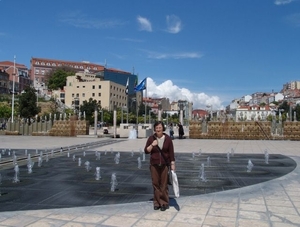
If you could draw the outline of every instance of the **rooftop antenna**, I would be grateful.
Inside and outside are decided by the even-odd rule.
[[[107,62],[105,58],[105,63],[104,67],[107,68]]]
[[[133,69],[132,73],[134,76],[134,71],[135,69],[133,65],[133,67],[132,71]]]

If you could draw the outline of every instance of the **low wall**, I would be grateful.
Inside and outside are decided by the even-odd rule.
[[[61,120],[42,122],[36,122],[29,125],[27,123],[15,122],[14,123],[8,122],[7,124],[7,128],[5,131],[1,131],[1,134],[8,135],[21,135],[44,136],[69,136],[71,137],[79,135],[89,135],[89,125],[87,121],[83,120],[77,120],[76,118],[72,118],[69,120]]]
[[[274,122],[255,122],[257,121],[249,122],[201,122],[191,121],[189,129],[189,138],[196,139],[225,139],[248,140],[260,140],[264,139],[283,140],[300,140],[300,122],[287,122],[274,124]]]

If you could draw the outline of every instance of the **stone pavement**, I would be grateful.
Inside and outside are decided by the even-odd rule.
[[[300,226],[300,170],[299,166],[300,160],[300,142],[296,141],[232,140],[200,140],[186,139],[180,140],[174,139],[175,152],[185,152],[189,153],[198,152],[200,148],[203,153],[228,153],[232,147],[237,155],[246,153],[261,154],[267,149],[270,154],[282,154],[290,157],[296,161],[298,165],[294,171],[282,177],[262,183],[237,189],[208,194],[192,196],[183,196],[175,199],[178,206],[170,206],[170,209],[164,212],[154,210],[151,202],[147,201],[127,204],[113,205],[105,205],[70,208],[4,212],[0,212],[0,226],[35,226],[39,227],[48,226],[84,226],[88,227],[97,226],[200,226],[232,226],[283,227]],[[105,138],[92,138],[88,137],[76,138],[36,137],[14,136],[0,136],[0,148],[16,149],[20,148],[37,149],[49,149],[93,142]],[[127,151],[143,149],[146,139],[125,139],[127,140],[100,148],[109,150],[112,146],[114,151]]]

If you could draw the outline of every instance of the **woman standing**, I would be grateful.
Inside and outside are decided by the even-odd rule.
[[[175,164],[174,149],[172,139],[168,135],[164,133],[165,129],[163,122],[159,121],[154,124],[154,134],[148,138],[144,149],[145,153],[151,155],[150,160],[150,171],[152,180],[152,184],[154,192],[154,196],[153,200],[154,210],[159,210],[164,211],[169,208],[169,202],[168,179],[168,165],[171,165],[171,169],[175,171]]]

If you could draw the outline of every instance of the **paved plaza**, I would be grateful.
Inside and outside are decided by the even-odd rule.
[[[154,210],[150,200],[128,203],[105,205],[94,205],[66,208],[43,209],[18,211],[6,211],[0,212],[0,226],[118,226],[217,226],[266,226],[271,227],[300,226],[300,170],[298,166],[289,173],[281,177],[264,182],[244,187],[223,191],[189,196],[185,195],[172,199],[170,209],[164,212]],[[298,164],[300,163],[300,141],[238,140],[215,140],[175,139],[174,144],[176,153],[194,154],[198,154],[201,148],[201,155],[210,154],[221,154],[225,156],[233,149],[235,155],[247,154],[262,155],[267,150],[270,156],[275,155],[286,155]],[[70,138],[19,136],[0,136],[0,148],[11,149],[30,149],[49,150],[62,147],[72,147],[80,145],[114,139],[85,137]],[[120,141],[101,146],[101,150],[120,152],[139,152],[144,146],[147,139],[116,139]],[[179,175],[181,170],[177,169]]]

